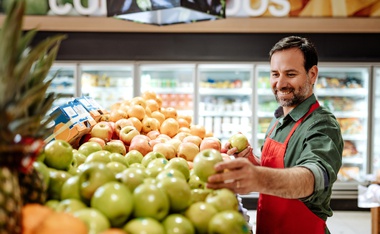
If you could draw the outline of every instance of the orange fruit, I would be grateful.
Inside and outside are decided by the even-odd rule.
[[[138,96],[136,97],[135,97],[130,100],[130,104],[131,106],[135,105],[139,105],[142,106],[145,110],[146,106],[146,101],[143,97],[139,96]]]
[[[205,137],[206,133],[205,127],[201,125],[195,125],[195,124],[190,126],[190,132],[193,136],[194,135],[198,136],[203,139]]]
[[[149,117],[151,117],[151,113],[152,113],[151,109],[147,106],[145,109],[145,115]]]
[[[117,110],[112,110],[110,113],[109,117],[109,121],[116,122],[121,119],[129,118],[128,117],[128,113],[125,111],[121,109],[115,109]]]
[[[34,230],[39,226],[41,222],[47,218],[49,216],[54,213],[53,209],[43,205],[35,203],[30,203],[32,204],[27,204],[22,207],[22,224],[23,234],[29,234],[34,233]]]
[[[157,97],[157,95],[154,91],[150,90],[146,90],[148,91],[145,91],[142,93],[142,97],[146,100],[151,99],[156,99]]]
[[[126,233],[123,229],[117,228],[111,228],[107,230],[100,233],[101,234],[127,234],[127,231]]]
[[[87,234],[88,230],[87,226],[83,221],[78,218],[74,217],[72,214],[63,212],[54,212],[46,217],[43,221],[39,224],[34,233],[39,234],[74,234],[72,233],[79,234]]]
[[[179,124],[177,120],[173,118],[168,118],[161,124],[160,128],[160,132],[163,134],[165,134],[172,138],[173,137],[178,133],[179,128]]]
[[[165,110],[164,114],[166,119],[168,118],[172,118],[177,119],[177,110],[173,107],[167,107]]]
[[[145,107],[142,106],[137,104],[138,105],[132,105],[128,108],[128,112],[127,113],[129,117],[135,117],[139,119],[140,121],[144,118],[146,113],[145,111]]]
[[[177,118],[180,128],[182,127],[186,127],[188,128],[190,127],[190,123],[185,119],[181,117],[179,117]]]
[[[165,119],[165,115],[159,111],[153,111],[151,115],[151,117],[156,119],[160,122],[160,126],[162,124]]]
[[[190,133],[191,132],[189,127],[180,127],[179,132],[185,132]]]
[[[180,118],[185,119],[190,125],[192,122],[192,116],[190,115],[181,115],[177,117]]]
[[[146,100],[146,106],[149,107],[152,112],[157,111],[159,110],[159,106],[156,100],[154,99],[150,99]]]
[[[142,130],[141,132],[145,134],[151,131],[157,130],[158,128],[158,127],[157,123],[155,119],[150,117],[145,117],[142,121]]]
[[[141,132],[142,128],[142,123],[138,118],[134,117],[129,117],[128,120],[130,120],[135,128],[140,132]]]
[[[121,102],[117,102],[113,104],[112,104],[110,108],[111,111],[119,109],[119,107],[120,107],[122,103]]]
[[[157,101],[159,108],[162,108],[162,104],[163,100],[162,102],[162,97],[158,96],[157,97],[155,100]]]

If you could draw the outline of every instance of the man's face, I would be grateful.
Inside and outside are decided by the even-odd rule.
[[[270,83],[271,83],[272,90],[278,103],[283,107],[292,109],[307,98],[313,93],[313,85],[317,77],[318,71],[316,66],[313,67],[307,72],[304,67],[304,58],[302,52],[296,48],[292,48],[286,50],[275,52],[272,56],[270,63],[271,69]]]

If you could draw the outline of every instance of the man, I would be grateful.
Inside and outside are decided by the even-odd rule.
[[[210,177],[207,184],[208,188],[216,189],[226,187],[239,194],[246,194],[252,192],[260,192],[258,203],[256,229],[258,234],[265,233],[309,233],[329,233],[326,223],[327,218],[332,216],[330,201],[333,184],[336,180],[338,171],[341,166],[343,145],[340,127],[333,114],[325,108],[320,106],[313,92],[313,88],[318,76],[318,57],[315,47],[308,39],[294,36],[290,36],[279,41],[270,51],[270,81],[273,93],[280,107],[275,111],[275,115],[267,131],[265,141],[261,151],[261,157],[254,156],[250,146],[236,155],[236,148],[228,149],[230,147],[228,143],[224,146],[228,154],[234,154],[236,159],[216,165],[216,169],[219,173]]]

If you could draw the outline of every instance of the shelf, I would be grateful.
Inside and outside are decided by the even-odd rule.
[[[205,111],[201,110],[199,116],[202,117],[251,117],[252,113],[249,111],[230,111],[232,112],[226,111]]]
[[[349,97],[347,96],[354,97],[365,97],[369,94],[368,93],[367,89],[363,88],[317,88],[317,90],[315,92],[317,96],[331,96],[331,94],[334,94],[334,96],[338,96]]]
[[[62,16],[25,16],[23,29],[28,30],[36,28],[41,31],[80,32],[119,32],[152,33],[380,33],[380,18],[364,18],[359,17],[341,18],[302,18],[296,17],[292,18],[260,17],[234,17],[213,21],[206,21],[187,24],[178,24],[163,26],[159,26],[143,24],[107,17]],[[5,17],[4,15],[0,15],[0,25],[2,25]]]
[[[244,96],[251,95],[252,93],[252,89],[250,88],[201,88],[200,87],[199,92],[201,95],[209,95],[228,96]]]
[[[152,87],[142,86],[141,90],[149,90],[151,89],[155,91],[155,93],[160,94],[192,94],[193,92],[193,87],[169,87],[165,88],[161,87]]]

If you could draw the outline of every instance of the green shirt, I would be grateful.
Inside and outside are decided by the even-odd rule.
[[[312,195],[306,198],[300,199],[309,209],[319,217],[325,220],[333,214],[330,205],[330,201],[333,183],[336,181],[338,172],[342,164],[343,139],[341,133],[340,126],[335,117],[330,111],[321,106],[309,115],[298,127],[290,139],[285,153],[284,164],[286,168],[297,166],[301,166],[309,169],[314,175],[315,180],[314,191]],[[273,119],[267,131],[266,136],[275,122],[279,121],[272,133],[271,138],[279,142],[284,142],[288,134],[296,122],[306,114],[311,106],[316,102],[316,98],[314,94],[294,108],[288,115],[279,117]]]

